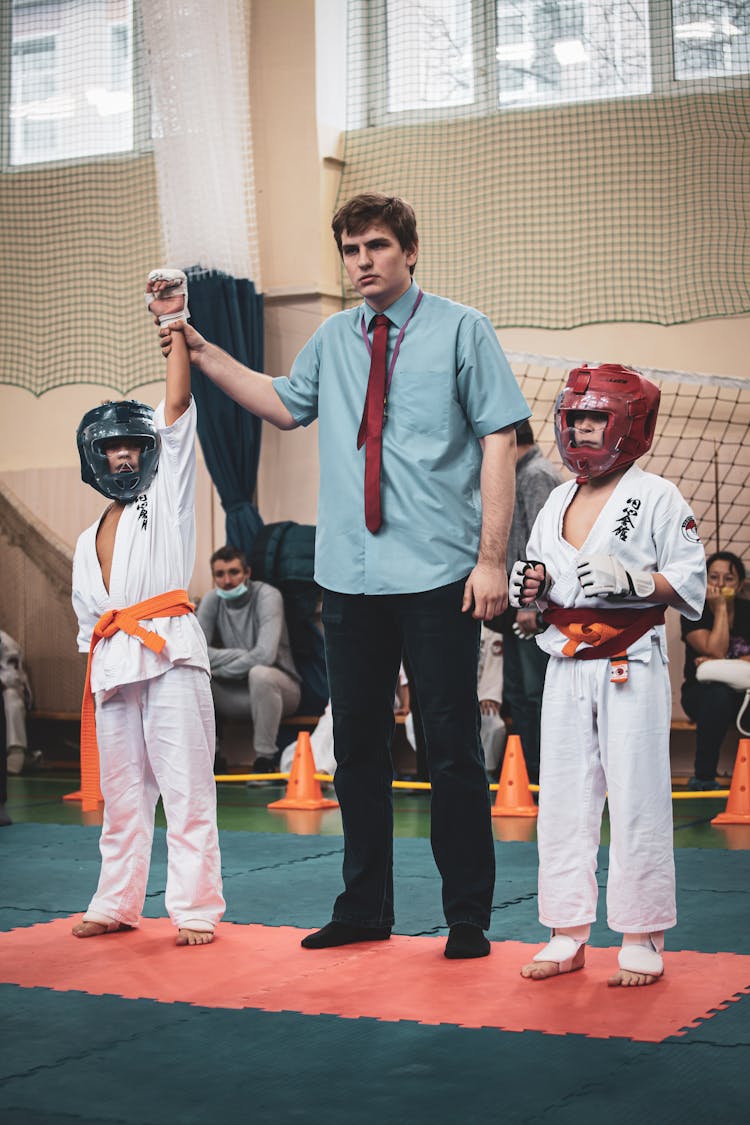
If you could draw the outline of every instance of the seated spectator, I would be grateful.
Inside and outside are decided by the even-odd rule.
[[[506,728],[500,713],[503,691],[503,636],[490,630],[484,624],[481,629],[478,671],[478,694],[481,716],[481,724],[480,735],[485,757],[485,768],[490,781],[497,780],[503,757],[506,739]]]
[[[703,614],[698,622],[681,617],[681,633],[687,649],[681,698],[684,711],[696,723],[696,742],[694,774],[689,783],[690,788],[701,790],[719,788],[716,777],[721,744],[729,728],[736,721],[745,697],[744,691],[737,684],[737,677],[725,674],[718,662],[733,661],[750,662],[750,602],[741,597],[746,572],[742,559],[728,551],[718,551],[707,559],[707,594]],[[713,667],[697,674],[697,669],[713,662]],[[715,671],[718,679],[702,679]]]
[[[281,718],[297,712],[300,702],[300,679],[292,659],[282,597],[278,589],[266,583],[251,581],[251,572],[243,553],[231,545],[216,550],[210,561],[215,587],[204,596],[197,610],[198,619],[206,635],[212,679],[211,687],[217,716],[251,720],[255,753],[253,772],[275,772],[276,742]]]
[[[7,799],[7,760],[4,755],[0,755],[0,827],[12,825],[12,820],[6,809]],[[5,717],[4,710],[0,707],[0,737],[4,743],[6,738],[5,729]]]
[[[0,630],[0,683],[2,689],[5,724],[5,740],[7,767],[8,774],[19,775],[30,762],[28,751],[26,720],[26,715],[32,704],[31,688],[24,668],[21,648],[10,635]]]

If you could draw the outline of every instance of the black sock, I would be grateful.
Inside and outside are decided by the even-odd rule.
[[[304,948],[313,949],[328,948],[361,942],[387,940],[391,934],[390,928],[377,928],[351,925],[332,921],[325,926],[301,940],[301,944]]]
[[[490,944],[480,927],[467,923],[458,923],[451,926],[444,953],[445,957],[452,959],[466,959],[482,957],[489,955],[491,951]]]

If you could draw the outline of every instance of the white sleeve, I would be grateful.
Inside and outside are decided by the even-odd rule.
[[[527,561],[542,562],[549,573],[549,566],[550,550],[547,542],[548,538],[547,528],[551,502],[547,501],[536,517],[529,536],[525,557]]]
[[[700,540],[694,515],[676,487],[672,486],[666,494],[663,502],[659,501],[654,517],[653,536],[657,554],[657,571],[668,581],[680,598],[680,604],[675,608],[690,620],[699,620],[703,611],[706,591],[706,571],[705,550]]]
[[[161,437],[161,449],[155,483],[167,496],[177,523],[194,518],[196,467],[196,457],[195,444],[197,428],[197,409],[192,396],[189,407],[171,426],[167,426],[165,420],[165,404],[163,399],[154,410],[154,423]]]
[[[502,702],[503,682],[503,667],[502,656],[503,644],[501,635],[482,627],[481,634],[481,642],[482,655],[480,659],[480,671],[477,691],[479,700],[493,700],[499,704]]]
[[[73,562],[72,601],[78,622],[77,647],[79,652],[88,652],[94,628],[100,616],[91,596],[86,594],[90,584],[86,580],[85,565],[81,557],[80,549],[76,548]]]

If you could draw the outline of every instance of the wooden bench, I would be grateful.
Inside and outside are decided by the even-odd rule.
[[[304,729],[308,727],[313,728],[316,726],[321,716],[319,715],[307,715],[297,714],[285,717],[281,721],[280,726],[292,728]],[[402,714],[394,715],[396,725],[403,725],[406,721],[406,716]]]
[[[29,719],[33,720],[63,722],[73,722],[80,721],[81,714],[80,710],[72,712],[64,711],[32,710],[28,715]]]
[[[71,712],[65,711],[32,710],[27,717],[33,721],[70,722],[80,722],[80,711]],[[315,728],[321,716],[316,714],[296,714],[282,718],[280,726],[296,729]],[[696,731],[695,723],[687,719],[671,719],[671,731]],[[396,725],[403,725],[407,717],[403,715],[395,715]],[[510,728],[511,722],[506,718],[506,725]]]

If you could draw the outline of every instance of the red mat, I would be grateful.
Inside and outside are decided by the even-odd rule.
[[[532,1030],[552,1034],[579,1034],[597,1038],[621,1037],[656,1043],[705,1021],[750,989],[750,957],[729,953],[667,952],[665,978],[647,988],[609,989],[605,982],[616,966],[616,948],[588,948],[586,969],[539,984],[522,979],[518,969],[540,946],[515,942],[494,942],[490,958],[472,961],[447,961],[443,956],[444,938],[393,936],[389,942],[318,951],[304,951],[298,944],[306,929],[222,923],[212,946],[179,948],[174,945],[175,930],[166,919],[145,919],[137,931],[82,940],[69,935],[74,917],[0,933],[0,981],[33,987],[234,1009],[249,1008],[336,1016],[492,1028],[518,1032]]]

